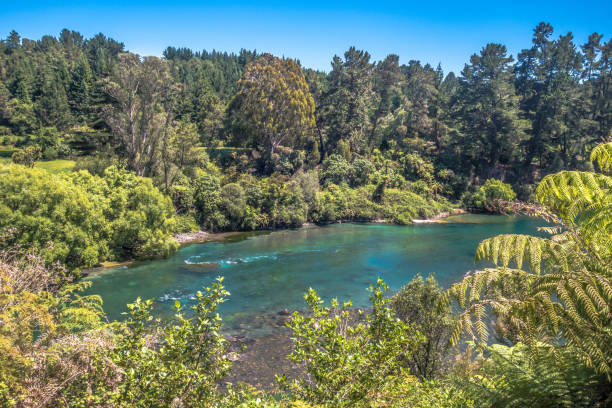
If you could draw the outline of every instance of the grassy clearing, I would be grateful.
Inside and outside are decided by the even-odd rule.
[[[53,160],[51,161],[41,161],[35,163],[35,167],[43,169],[54,174],[71,172],[74,169],[76,162],[72,160]],[[12,163],[12,158],[0,157],[0,164],[5,164]]]
[[[36,163],[34,167],[40,168],[46,170],[51,173],[57,174],[58,173],[64,173],[72,171],[75,166],[76,162],[72,160],[54,160],[50,161],[41,161]]]

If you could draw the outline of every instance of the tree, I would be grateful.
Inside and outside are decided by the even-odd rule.
[[[344,53],[344,60],[336,55],[332,61],[332,70],[329,75],[329,88],[323,98],[323,105],[325,121],[327,128],[327,140],[332,151],[336,150],[340,141],[344,140],[348,143],[352,152],[359,152],[364,149],[368,140],[368,132],[369,128],[368,111],[372,96],[372,76],[373,66],[370,62],[370,56],[368,52],[357,50],[354,46]]]
[[[160,150],[164,184],[166,193],[170,191],[171,186],[187,166],[196,165],[199,159],[203,157],[207,158],[206,154],[199,146],[199,136],[195,124],[188,122],[180,121],[162,135],[161,146]]]
[[[40,147],[36,145],[28,146],[12,154],[12,159],[13,163],[20,164],[30,168],[34,167],[35,162],[39,160],[42,156]]]
[[[460,79],[460,88],[456,102],[457,114],[463,136],[457,143],[461,144],[464,156],[475,170],[477,175],[491,177],[491,172],[498,165],[511,163],[518,159],[517,150],[523,138],[523,127],[518,117],[519,100],[515,92],[512,80],[512,57],[507,55],[505,46],[498,44],[487,44],[480,53],[472,55],[469,65],[465,66]]]
[[[171,110],[174,102],[173,98],[176,92],[176,87],[170,76],[168,67],[166,62],[154,57],[146,57],[142,60],[139,55],[126,53],[118,56],[118,65],[115,75],[104,82],[104,89],[114,103],[105,106],[103,111],[106,122],[112,130],[119,138],[128,157],[130,168],[140,176],[151,175],[161,146],[161,141],[167,131],[172,120]]]
[[[554,31],[551,24],[541,23],[534,30],[531,48],[519,52],[516,70],[516,88],[522,96],[521,109],[532,124],[526,144],[525,166],[530,166],[537,158],[539,168],[558,170],[560,166],[552,167],[560,160],[562,165],[569,162],[573,156],[570,142],[576,135],[572,135],[574,127],[568,125],[572,112],[572,102],[576,99],[582,64],[582,57],[575,47],[571,33],[554,40],[549,39]]]
[[[418,276],[400,289],[391,299],[390,305],[396,315],[406,323],[411,325],[426,337],[425,339],[414,352],[404,357],[408,364],[411,373],[422,378],[431,379],[440,375],[450,359],[448,353],[450,349],[450,336],[455,323],[450,305],[444,302],[444,294],[434,277],[430,276],[425,280],[420,276]]]
[[[314,114],[314,102],[301,69],[296,61],[289,59],[282,59],[266,54],[247,65],[245,72],[239,83],[239,89],[229,108],[230,125],[237,143],[250,145],[266,153],[269,161],[281,145],[292,149],[303,147],[306,141],[311,138],[315,127]]]
[[[399,56],[392,54],[386,57],[383,61],[379,62],[374,70],[373,77],[373,89],[376,93],[378,97],[378,106],[375,111],[372,120],[372,129],[370,134],[369,143],[371,148],[374,140],[377,127],[380,120],[391,111],[393,99],[399,94],[402,77],[399,64]]]

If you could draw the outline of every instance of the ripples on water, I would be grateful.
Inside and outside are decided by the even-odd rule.
[[[236,242],[212,242],[184,247],[171,258],[136,264],[129,267],[112,268],[88,277],[94,283],[89,292],[101,294],[104,300],[105,310],[111,319],[120,319],[127,303],[138,297],[157,299],[155,312],[163,317],[171,315],[171,308],[175,300],[191,302],[197,291],[209,285],[218,276],[225,276],[224,284],[231,293],[229,301],[223,304],[221,311],[229,327],[251,321],[256,316],[303,307],[303,295],[309,287],[314,287],[325,300],[336,297],[341,300],[352,299],[355,305],[362,306],[368,303],[368,286],[380,276],[395,291],[418,274],[427,275],[433,272],[441,284],[446,287],[462,278],[466,272],[475,268],[473,257],[476,246],[482,239],[502,233],[536,233],[536,227],[542,224],[539,220],[513,217],[467,215],[450,218],[449,223],[402,226],[379,224],[336,224],[323,227],[310,227],[253,235],[245,234],[244,239]]]
[[[225,276],[224,283],[232,295],[220,308],[228,333],[261,339],[246,352],[254,355],[236,369],[247,379],[255,369],[264,382],[275,372],[289,346],[287,334],[283,332],[284,320],[277,313],[283,309],[295,310],[304,308],[303,294],[313,286],[326,301],[335,297],[342,301],[351,298],[355,306],[367,306],[369,293],[366,289],[380,277],[395,291],[418,274],[427,275],[433,272],[441,285],[447,287],[475,268],[473,258],[476,247],[481,240],[502,233],[537,233],[536,228],[542,225],[541,220],[519,217],[483,216],[468,215],[449,218],[448,223],[401,226],[381,224],[336,224],[323,227],[310,227],[266,233],[244,234],[242,241],[233,237],[231,242],[211,242],[183,247],[172,258],[141,263],[128,267],[113,268],[87,277],[93,284],[88,293],[102,294],[105,310],[111,319],[121,319],[126,305],[138,297],[156,300],[154,313],[163,318],[170,317],[175,300],[187,305],[193,302],[196,292],[209,285],[218,276]]]

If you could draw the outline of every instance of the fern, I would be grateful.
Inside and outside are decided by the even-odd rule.
[[[596,162],[603,171],[609,171],[612,167],[612,142],[608,142],[610,143],[601,144],[595,147],[592,151],[590,157],[591,162],[595,163]]]
[[[553,348],[539,342],[532,347],[520,343],[512,347],[496,345],[487,348],[486,352],[490,356],[479,371],[480,376],[474,378],[467,384],[477,402],[483,406],[506,407],[591,407],[596,405],[600,397],[597,389],[600,379],[594,371],[580,364],[574,355],[571,347],[563,347]]]
[[[553,234],[549,239],[523,235],[502,235],[485,240],[477,247],[476,260],[488,260],[496,266],[470,275],[448,289],[447,300],[455,300],[462,311],[452,338],[456,344],[463,334],[485,345],[490,333],[486,322],[490,315],[495,316],[505,327],[505,335],[532,345],[544,340],[550,345],[573,347],[577,360],[612,379],[612,177],[601,174],[571,171],[564,171],[544,178],[536,190],[536,197],[553,216],[548,219],[557,220],[559,225],[546,229]],[[590,157],[604,169],[610,169],[610,148],[609,144],[595,150]]]

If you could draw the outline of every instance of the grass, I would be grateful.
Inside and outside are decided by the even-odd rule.
[[[76,162],[72,160],[52,160],[50,161],[40,161],[35,163],[35,167],[43,169],[51,173],[56,174],[63,173],[67,173],[73,170],[75,166]],[[0,164],[5,164],[12,163],[12,160],[10,158],[0,157]]]
[[[36,162],[35,167],[40,168],[46,170],[51,173],[55,174],[62,173],[66,173],[72,171],[76,164],[76,162],[72,160],[54,160],[50,161],[42,161]]]

